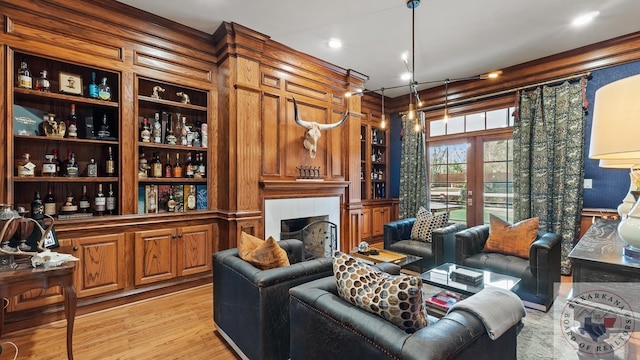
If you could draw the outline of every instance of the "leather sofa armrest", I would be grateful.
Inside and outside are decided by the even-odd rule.
[[[547,269],[551,266],[555,266],[555,254],[561,252],[561,242],[562,238],[559,234],[539,232],[536,240],[531,244],[529,256],[531,270],[534,275],[537,275],[539,271]]]
[[[444,255],[447,244],[451,244],[452,247],[455,242],[455,234],[462,230],[464,230],[465,226],[464,224],[457,224],[453,223],[441,228],[435,229],[432,232],[432,251],[434,255],[434,263],[436,267],[444,263]]]
[[[398,241],[410,239],[412,227],[416,220],[415,218],[407,218],[394,221],[384,224],[383,228],[384,248],[388,249],[390,245]]]
[[[303,261],[304,255],[304,244],[302,241],[295,239],[287,239],[278,241],[278,245],[286,251],[291,264],[296,263]]]
[[[457,264],[462,264],[463,260],[473,255],[481,252],[489,235],[489,225],[479,225],[459,232],[455,234],[455,258]]]

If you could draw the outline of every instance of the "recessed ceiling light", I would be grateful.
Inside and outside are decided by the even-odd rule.
[[[328,43],[329,47],[336,49],[340,48],[342,47],[342,43],[340,39],[335,38],[331,38]]]
[[[402,74],[401,77],[402,80],[410,80],[411,78],[411,74],[410,72],[406,72]]]
[[[575,18],[574,19],[572,23],[573,26],[581,26],[586,24],[592,21],[595,17],[599,15],[599,11],[594,11],[583,14]]]

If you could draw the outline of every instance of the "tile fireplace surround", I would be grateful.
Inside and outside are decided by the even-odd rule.
[[[328,216],[328,221],[335,223],[340,230],[340,197],[335,197],[322,197],[300,198],[278,199],[266,199],[264,205],[265,231],[265,238],[272,236],[275,240],[280,240],[281,224],[281,220],[300,218],[315,216]],[[340,231],[338,230],[338,237],[337,242],[339,248],[340,240]]]

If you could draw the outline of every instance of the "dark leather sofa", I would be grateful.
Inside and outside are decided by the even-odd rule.
[[[514,291],[523,301],[527,307],[547,311],[553,302],[556,295],[554,284],[560,282],[561,276],[561,235],[539,231],[536,238],[530,247],[528,260],[515,256],[492,252],[484,252],[483,249],[489,235],[489,225],[480,225],[459,232],[455,235],[456,263],[462,265],[517,277],[521,278],[521,282]]]
[[[407,218],[384,224],[383,235],[384,233],[384,248],[392,251],[419,256],[423,258],[419,269],[411,269],[418,271],[425,271],[444,263],[454,261],[454,251],[455,233],[465,228],[463,224],[451,224],[443,228],[435,229],[432,233],[432,243],[420,241],[410,239],[412,228],[417,218]]]
[[[331,258],[325,258],[303,261],[303,243],[298,240],[280,240],[279,245],[287,251],[291,266],[265,270],[261,270],[239,258],[237,248],[217,252],[213,255],[214,313],[214,325],[219,333],[243,359],[287,359],[289,355],[289,289],[297,285],[333,274]]]
[[[517,324],[512,325],[502,336],[495,340],[490,339],[481,320],[467,311],[454,311],[439,320],[430,317],[428,326],[413,334],[408,334],[388,321],[348,303],[337,295],[336,282],[334,277],[326,277],[290,289],[291,351],[291,360],[390,359],[470,359],[474,360],[495,359],[516,359],[517,345]],[[492,298],[486,298],[487,306],[491,306]]]

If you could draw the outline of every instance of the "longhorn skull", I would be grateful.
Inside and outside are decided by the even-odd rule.
[[[316,122],[308,122],[300,119],[298,110],[295,98],[292,97],[294,108],[294,114],[295,122],[299,125],[307,129],[305,133],[305,139],[303,143],[304,147],[308,150],[311,158],[313,159],[316,157],[317,143],[318,140],[321,136],[321,130],[327,130],[336,128],[342,125],[347,119],[349,115],[349,111],[348,110],[339,122],[328,124],[320,124]]]

